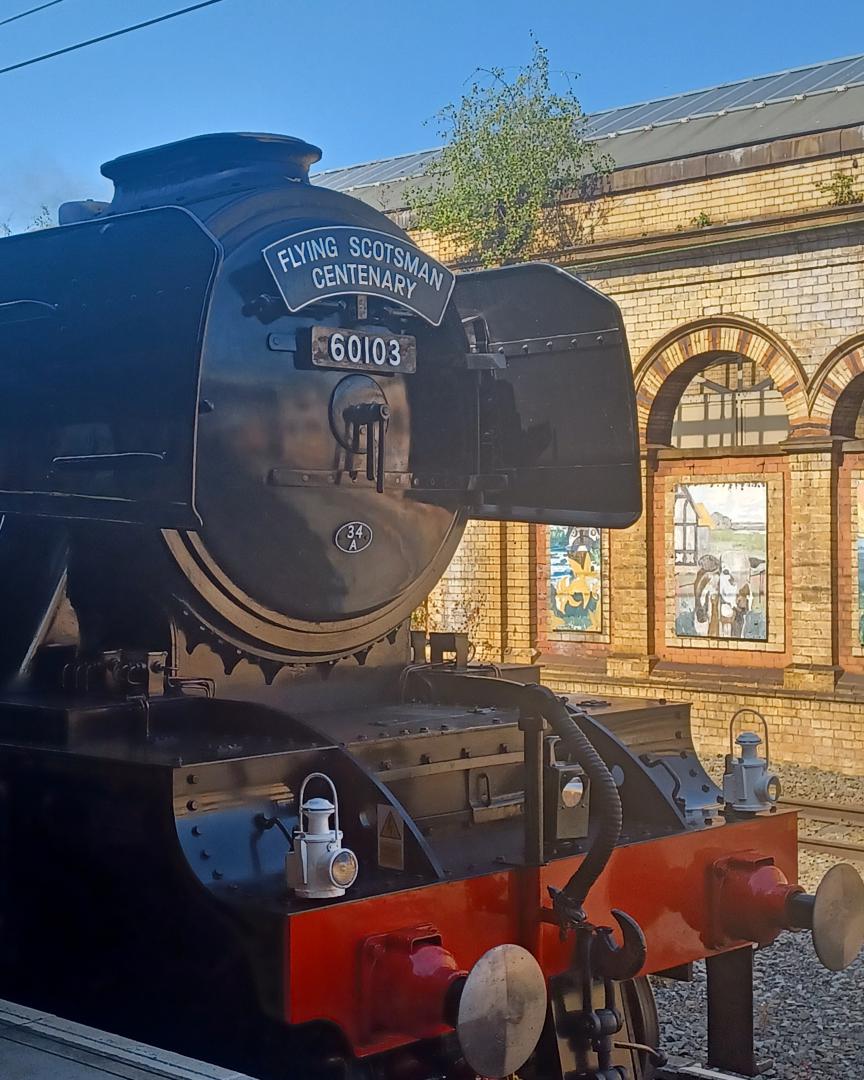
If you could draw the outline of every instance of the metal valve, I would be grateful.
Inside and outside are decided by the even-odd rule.
[[[385,475],[385,436],[391,413],[388,404],[377,402],[366,402],[352,406],[345,410],[344,417],[349,426],[351,434],[351,452],[354,457],[361,453],[360,432],[365,429],[366,474],[368,480],[376,479],[376,490],[383,494]]]
[[[298,897],[306,899],[327,899],[341,897],[356,880],[359,870],[358,858],[350,849],[342,847],[343,834],[339,827],[338,797],[332,780],[324,774],[316,772],[308,775],[302,783],[299,798],[300,823],[292,835],[293,847],[287,855],[285,864],[287,883]],[[333,801],[320,797],[304,798],[307,785],[313,779],[319,779],[328,784]],[[329,824],[334,817],[333,827]]]

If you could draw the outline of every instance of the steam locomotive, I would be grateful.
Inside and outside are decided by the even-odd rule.
[[[482,1077],[651,1078],[663,1067],[648,973],[684,976],[695,959],[708,958],[711,1064],[755,1075],[750,994],[752,950],[786,928],[810,927],[824,962],[838,968],[852,960],[864,936],[860,879],[846,867],[831,872],[812,898],[796,884],[796,818],[776,811],[776,788],[752,736],[728,762],[723,791],[709,779],[694,753],[687,706],[659,701],[561,699],[540,684],[535,667],[471,664],[463,635],[412,633],[408,619],[448,566],[469,518],[620,529],[642,511],[634,394],[624,329],[615,304],[570,274],[542,263],[455,275],[371,206],[308,182],[319,149],[295,138],[219,133],[130,154],[102,167],[115,186],[113,202],[64,204],[60,227],[0,240],[0,995],[272,1080],[386,1080]]]

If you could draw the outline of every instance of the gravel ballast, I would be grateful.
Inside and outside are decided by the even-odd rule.
[[[756,1058],[766,1066],[761,1075],[768,1080],[864,1080],[864,955],[843,972],[833,973],[822,967],[815,954],[809,932],[783,933],[772,946],[756,951],[754,968]],[[707,1056],[706,1033],[706,982],[704,962],[694,966],[694,980],[689,983],[652,979],[661,1021],[662,1048],[667,1054],[705,1061]],[[787,798],[864,807],[864,777],[843,776],[797,765],[774,765]],[[831,856],[801,851],[799,855],[799,882],[809,891],[814,891],[825,872],[839,860]],[[722,771],[722,759],[705,759],[705,766],[716,780]],[[860,874],[864,864],[855,863]]]

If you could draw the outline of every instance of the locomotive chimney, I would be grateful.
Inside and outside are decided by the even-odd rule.
[[[283,182],[308,183],[309,167],[322,158],[320,149],[300,139],[281,135],[237,133],[203,135],[122,156],[104,164],[101,173],[115,183],[111,212],[123,212],[170,204],[184,204],[259,188],[280,186]]]

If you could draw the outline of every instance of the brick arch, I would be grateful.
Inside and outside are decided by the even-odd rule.
[[[826,426],[832,434],[854,437],[857,418],[864,400],[864,332],[843,343],[829,354],[817,370],[812,380],[809,391],[810,411],[813,418]]]
[[[694,376],[711,362],[717,353],[734,352],[754,361],[771,376],[786,405],[791,435],[815,434],[828,429],[823,426],[816,431],[809,414],[804,371],[792,352],[776,335],[755,323],[739,317],[726,316],[721,318],[701,320],[676,329],[658,342],[636,367],[635,376],[640,438],[644,442],[668,442],[675,410],[685,389]]]

